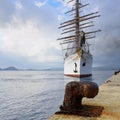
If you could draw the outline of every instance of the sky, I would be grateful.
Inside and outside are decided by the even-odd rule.
[[[0,68],[2,68],[10,66],[14,66],[18,68],[30,68],[34,69],[53,68],[63,68],[63,57],[61,47],[57,39],[60,35],[60,30],[58,29],[59,25],[65,18],[64,13],[70,6],[66,6],[66,1],[60,0],[0,0]],[[97,11],[99,11],[101,16],[95,23],[98,29],[102,29],[102,32],[96,34],[96,39],[91,40],[91,51],[93,55],[94,60],[93,62],[93,66],[101,66],[120,67],[120,11],[120,0],[82,0],[83,3],[90,3],[90,4],[85,11],[87,13]]]

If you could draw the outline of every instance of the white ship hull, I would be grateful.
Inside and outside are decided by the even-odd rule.
[[[91,54],[87,53],[82,55],[80,55],[77,53],[74,54],[69,56],[70,57],[65,58],[64,63],[64,74],[65,76],[78,77],[87,77],[92,75],[92,63],[93,59]]]

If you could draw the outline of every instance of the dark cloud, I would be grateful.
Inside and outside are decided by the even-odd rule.
[[[0,0],[0,26],[4,26],[5,24],[10,22],[12,18],[13,13],[14,15],[15,9],[13,1],[9,0]]]
[[[105,1],[101,0],[99,4],[100,11],[101,13],[101,17],[98,23],[97,22],[97,26],[102,29],[102,32],[97,35],[95,50],[95,56],[94,54],[95,60],[95,62],[98,64],[110,66],[119,66],[120,68],[120,13],[120,9],[119,4],[120,6],[120,2],[119,0],[113,1],[107,0]]]

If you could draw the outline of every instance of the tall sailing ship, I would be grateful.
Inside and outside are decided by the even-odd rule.
[[[61,37],[56,40],[60,40],[60,44],[62,47],[62,48],[64,55],[64,74],[65,76],[80,77],[87,77],[92,75],[92,67],[93,57],[91,53],[90,52],[89,47],[88,40],[91,39],[95,38],[95,33],[99,32],[101,30],[96,30],[90,29],[94,26],[93,23],[93,19],[99,17],[100,17],[99,12],[94,12],[86,14],[82,14],[85,13],[82,11],[84,7],[88,6],[90,4],[83,4],[82,5],[81,0],[71,0],[66,3],[68,4],[72,3],[72,9],[68,11],[65,13],[67,18],[68,18],[65,22],[61,23],[59,29],[62,29],[62,34],[61,32],[62,37]],[[70,17],[70,18],[68,17],[69,15]]]

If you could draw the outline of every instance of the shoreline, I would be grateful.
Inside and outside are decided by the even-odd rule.
[[[83,106],[84,106],[88,105],[86,106],[98,107],[102,107],[103,109],[100,116],[96,117],[87,117],[81,116],[69,115],[59,114],[55,114],[48,119],[51,120],[74,120],[72,119],[77,120],[90,120],[90,119],[94,120],[98,119],[96,120],[119,120],[120,118],[120,100],[119,102],[120,98],[120,73],[116,74],[118,75],[114,75],[106,80],[105,83],[102,84],[99,88],[99,92],[97,96],[93,99],[91,99],[83,98],[83,103],[82,101]]]

